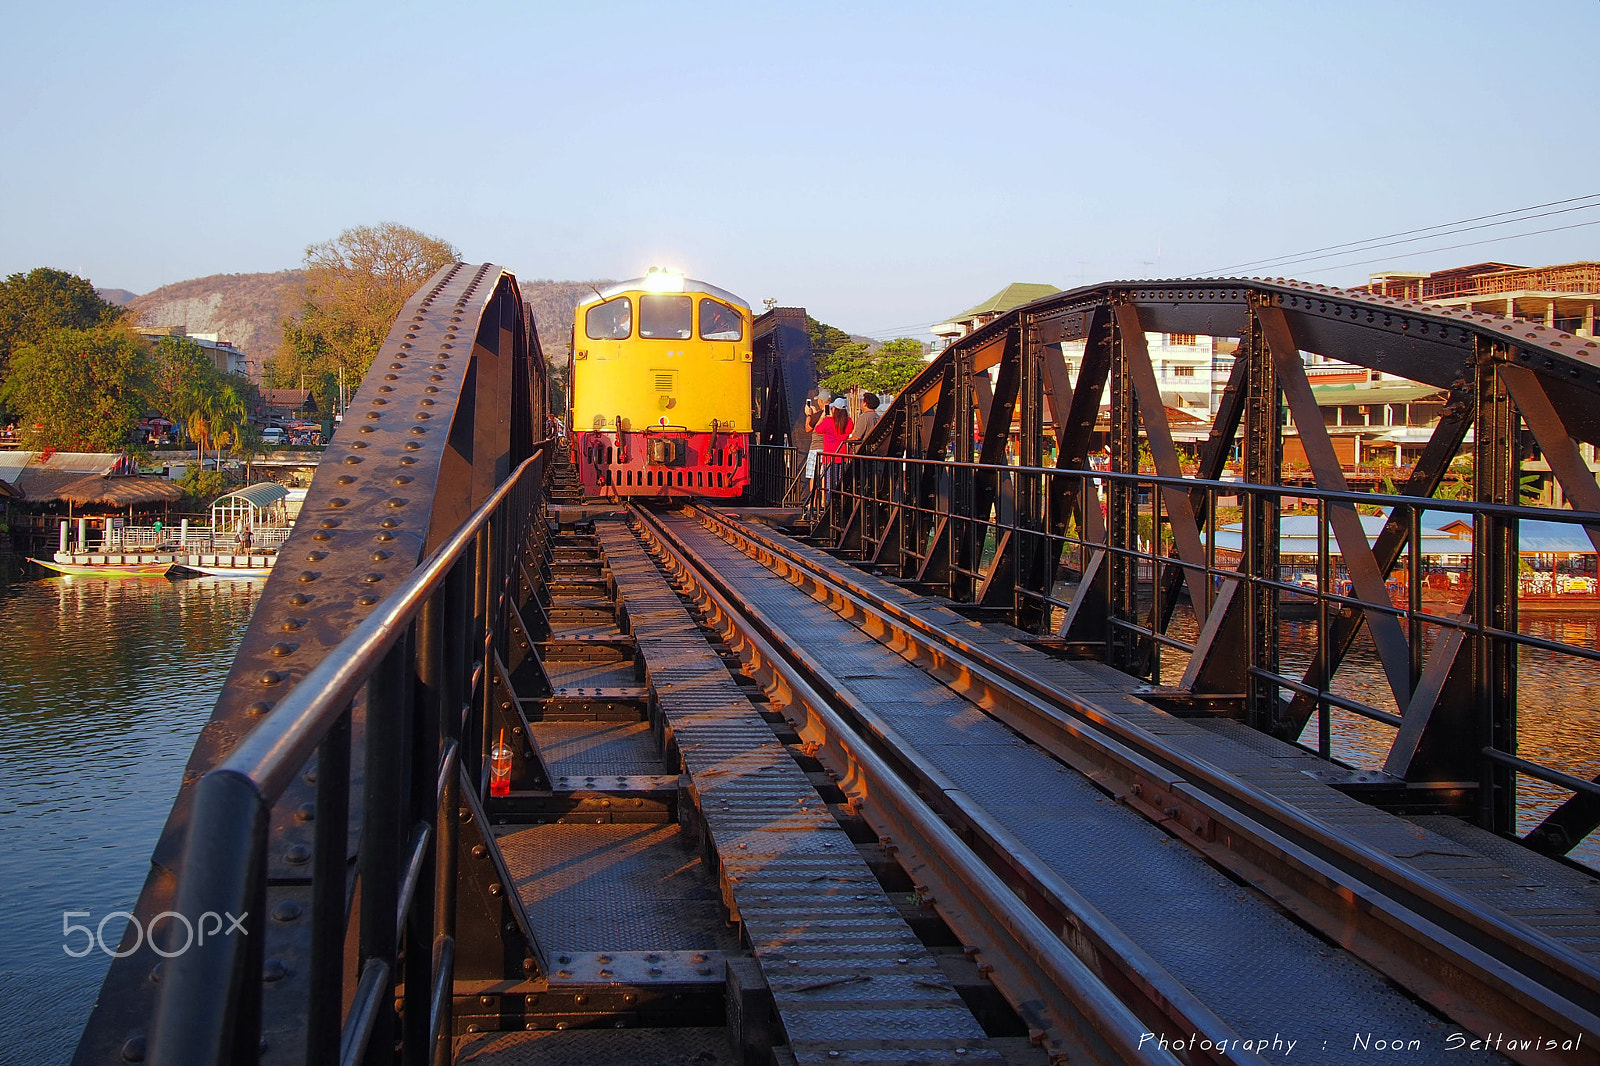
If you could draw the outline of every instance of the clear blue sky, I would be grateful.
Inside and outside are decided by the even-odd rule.
[[[856,332],[914,332],[1018,280],[1057,283],[1190,273],[1599,191],[1593,49],[1600,27],[1597,1],[1531,2],[950,4],[902,3],[42,4],[5,0],[7,52],[0,79],[0,274],[49,264],[138,292],[194,276],[298,266],[305,247],[352,225],[392,219],[452,240],[469,260],[502,262],[526,277],[629,277],[657,264],[677,267],[747,297],[805,305],[818,317]],[[1381,262],[1310,273],[1342,258],[1272,272],[1349,284],[1378,269],[1427,269],[1487,259],[1536,264],[1600,257],[1600,225],[1449,252],[1409,244]],[[1600,219],[1597,208],[1436,243]]]

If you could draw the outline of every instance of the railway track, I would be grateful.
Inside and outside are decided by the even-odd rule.
[[[730,546],[929,675],[1132,811],[1320,934],[1331,953],[1351,954],[1467,1033],[1467,1040],[1508,1033],[1535,1037],[1537,1047],[1499,1046],[1498,1053],[1525,1063],[1594,1061],[1600,1035],[1600,967],[1577,946],[1485,905],[1481,899],[1348,834],[1109,709],[1125,690],[1069,691],[1033,666],[1050,660],[991,628],[956,621],[922,601],[812,549],[704,507],[666,516],[633,508],[636,526],[825,765],[942,916],[977,952],[991,978],[1053,1051],[1092,1045],[1108,1056],[1134,1062],[1151,1053],[1153,1033],[1188,1041],[1179,1053],[1186,1061],[1263,1062],[1259,1031],[1233,1021],[1241,1011],[1211,1006],[1212,994],[1195,989],[1074,886],[1073,879],[1023,841],[981,790],[957,782],[899,725],[861,694],[862,679],[841,675],[810,635],[789,631],[799,622],[762,606],[733,576],[704,533]]]

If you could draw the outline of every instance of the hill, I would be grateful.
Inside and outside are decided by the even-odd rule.
[[[214,275],[167,285],[128,301],[128,306],[141,325],[157,327],[181,326],[189,333],[214,333],[243,350],[255,364],[275,354],[281,337],[281,321],[296,312],[300,301],[299,287],[305,275],[300,269],[267,273]]]
[[[124,306],[137,298],[137,294],[125,289],[109,288],[95,288],[96,293],[106,302],[119,306]]]
[[[616,283],[610,280],[574,281],[559,281],[548,279],[518,279],[524,298],[533,314],[542,349],[547,360],[558,366],[566,364],[567,348],[570,340],[575,308],[580,301]]]

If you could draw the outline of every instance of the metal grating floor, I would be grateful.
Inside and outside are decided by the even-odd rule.
[[[877,1063],[1002,1062],[969,1010],[943,979],[935,960],[902,920],[850,840],[831,817],[820,797],[705,641],[633,532],[617,522],[595,523],[660,706],[690,776],[744,932],[768,982],[797,1063]]]
[[[504,828],[496,832],[509,870],[529,918],[547,954],[559,952],[734,950],[738,938],[725,921],[713,879],[679,825],[641,824],[546,824]]]
[[[1356,1033],[1383,1032],[1438,1048],[1452,1028],[1356,959],[1329,946],[1254,893],[1235,885],[1193,852],[1135,813],[1108,800],[1098,789],[789,583],[772,581],[770,571],[688,518],[677,518],[671,528],[751,603],[779,622],[791,640],[810,648],[828,648],[827,668],[961,789],[980,800],[986,810],[1241,1034],[1282,1033],[1332,1061],[1366,1061],[1351,1045]],[[1042,677],[1063,664],[1015,643],[994,631],[882,581],[885,592],[929,619],[959,628],[963,638],[1029,657],[1029,667]],[[1129,679],[1081,670],[1074,693],[1092,698],[1125,697]],[[792,541],[795,548],[862,581],[861,571]],[[1462,1063],[1504,1061],[1492,1054],[1460,1051]],[[1146,713],[1186,727],[1187,723],[1140,703]],[[1202,736],[1237,753],[1225,740],[1200,731]]]
[[[729,1045],[726,1030],[719,1028],[609,1030],[594,1029],[486,1034],[457,1041],[457,1064],[492,1062],[497,1066],[736,1066],[738,1061]]]

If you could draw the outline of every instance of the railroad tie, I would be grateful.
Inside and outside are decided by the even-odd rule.
[[[771,991],[796,1063],[891,1063],[1002,1062],[926,948],[910,930],[822,799],[704,639],[633,530],[618,521],[598,521],[595,526],[666,724],[675,739],[712,843],[731,911],[740,921]]]

